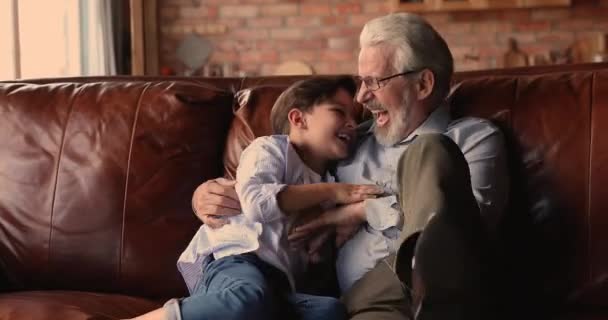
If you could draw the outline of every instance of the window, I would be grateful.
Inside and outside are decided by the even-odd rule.
[[[56,77],[101,74],[113,74],[107,64],[113,63],[113,54],[108,54],[107,50],[113,50],[109,8],[105,0],[84,1],[76,0],[56,0],[50,1],[28,0],[1,0],[0,5],[0,41],[8,46],[8,50],[0,51],[0,80],[24,78]]]

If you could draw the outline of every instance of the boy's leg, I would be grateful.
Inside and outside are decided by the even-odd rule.
[[[317,296],[299,293],[296,293],[291,295],[289,300],[294,306],[298,315],[300,320],[338,320],[347,319],[346,309],[342,302],[338,299],[326,296]]]
[[[277,294],[268,283],[263,269],[264,265],[259,258],[252,254],[246,254],[222,258],[211,262],[205,269],[205,274],[201,284],[196,289],[195,293],[179,302],[182,320],[201,319],[216,319],[237,320],[242,319],[251,320],[275,318],[277,313],[276,306]]]

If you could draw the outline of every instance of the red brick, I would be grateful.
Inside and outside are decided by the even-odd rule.
[[[536,35],[536,40],[541,43],[554,44],[570,44],[575,41],[574,32],[558,31],[553,31],[545,33],[540,33]]]
[[[572,12],[571,9],[559,8],[554,9],[545,9],[535,10],[531,12],[531,16],[532,20],[540,20],[544,21],[551,20],[561,20],[568,19],[571,15]]]
[[[350,25],[353,26],[357,26],[361,28],[369,21],[376,17],[373,15],[365,14],[362,14],[358,15],[350,15]]]
[[[241,3],[241,0],[205,0],[200,2],[203,3],[206,5],[236,5]],[[189,1],[190,4],[192,4],[192,1]],[[175,0],[171,0],[173,1]],[[185,0],[187,1],[189,0]]]
[[[297,28],[304,27],[309,27],[320,26],[321,24],[321,18],[319,17],[288,17],[286,22],[286,26],[289,27],[293,27]]]
[[[161,21],[172,21],[179,18],[179,9],[174,7],[167,7],[160,10],[159,11],[159,17]]]
[[[463,12],[452,12],[450,13],[451,17],[451,21],[456,22],[471,22],[483,20],[481,18],[481,13],[477,11],[465,11]]]
[[[380,14],[384,14],[390,11],[390,6],[388,2],[386,1],[380,1],[376,2],[371,2],[363,4],[362,12],[364,13],[380,15]]]
[[[361,13],[361,4],[357,3],[341,3],[334,6],[334,13],[339,14],[337,15],[350,14],[356,14]]]
[[[245,4],[263,4],[274,3],[278,3],[282,1],[280,0],[240,0],[239,4],[240,3]]]
[[[514,25],[514,31],[519,32],[536,32],[549,31],[551,28],[551,23],[546,21],[538,21],[536,22],[526,22],[518,23]]]
[[[278,57],[279,55],[277,51],[257,51],[253,52],[249,51],[247,52],[242,52],[241,54],[240,61],[243,63],[259,63],[261,62],[274,63],[278,62]]]
[[[251,27],[260,28],[278,27],[283,25],[283,18],[279,17],[262,17],[258,18],[252,18],[247,20],[247,25]]]
[[[260,6],[261,11],[261,15],[266,16],[292,16],[297,15],[298,11],[298,4],[280,4],[278,5]]]
[[[323,25],[346,25],[349,17],[345,15],[337,16],[333,15],[335,16],[329,16],[321,17],[322,21],[321,19]]]
[[[301,4],[300,11],[302,15],[311,16],[311,15],[318,16],[326,16],[331,14],[331,8],[329,4],[324,4],[321,3],[317,4]]]
[[[433,13],[425,14],[424,17],[430,24],[434,26],[437,24],[442,24],[450,22],[450,14],[446,13],[442,12],[444,13]]]
[[[275,29],[270,31],[270,37],[273,39],[290,39],[292,40],[304,38],[303,37],[305,33],[304,29],[294,28],[286,29],[288,28],[283,28],[281,29]]]
[[[570,31],[589,31],[593,26],[593,21],[589,20],[565,20],[567,21],[562,21],[557,24],[557,29],[559,30]]]
[[[219,8],[219,13],[221,17],[254,17],[258,15],[259,8],[254,5],[229,5],[227,6],[223,6]]]
[[[472,51],[472,55],[477,55],[481,60],[493,57],[498,57],[503,55],[507,50],[504,46],[496,45],[483,45],[485,46],[480,46],[478,50],[473,52]]]
[[[494,43],[496,42],[496,34],[478,34],[474,35],[468,34],[449,34],[444,37],[449,46],[468,45],[476,46],[482,44],[484,45]]]
[[[243,28],[245,25],[245,18],[225,18],[217,21],[220,23],[226,26],[231,30],[235,30]],[[200,23],[200,21],[197,22]]]
[[[291,51],[287,51],[281,52],[280,56],[282,61],[297,60],[309,62],[315,62],[320,60],[320,54],[318,50],[293,50]]]
[[[312,38],[324,38],[335,37],[350,36],[358,38],[359,34],[361,30],[361,27],[343,27],[337,26],[329,27],[330,26],[317,30],[311,30],[309,36]]]
[[[530,21],[531,19],[531,11],[529,10],[505,10],[500,12],[500,18],[504,21],[517,22],[521,22]]]
[[[214,51],[211,57],[210,56],[210,61],[219,62],[221,63],[226,62],[230,62],[234,63],[240,61],[240,53],[237,51]]]
[[[469,60],[465,61],[459,61],[455,62],[455,71],[464,71],[479,70],[484,68],[484,65],[479,61],[474,61]]]
[[[442,25],[436,24],[435,28],[441,35],[460,34],[467,34],[468,36],[472,36],[471,33],[472,25],[469,23],[451,23],[449,24],[440,24]]]
[[[595,30],[602,32],[608,33],[608,21],[604,21],[606,22],[595,22],[594,27]]]
[[[328,41],[328,48],[331,49],[354,49],[358,48],[358,39],[354,37],[337,37],[335,38],[329,38]]]
[[[516,39],[518,43],[522,44],[523,43],[532,43],[536,41],[536,37],[535,34],[529,33],[507,33],[505,34],[498,34],[497,37],[497,42],[498,44],[507,45],[510,38],[512,38]]]
[[[330,51],[326,51],[322,53],[322,55],[321,59],[325,61],[330,61],[338,62],[342,61],[355,60],[356,58],[356,50],[334,50]]]
[[[245,40],[254,39],[268,39],[269,35],[269,31],[264,29],[248,28],[250,29],[239,29],[232,32],[232,36],[239,39],[247,39]]]
[[[191,18],[212,17],[218,17],[218,7],[200,6],[202,7],[184,7],[179,9],[179,15],[184,18]]]
[[[511,32],[513,25],[507,22],[482,22],[478,23],[472,25],[472,27],[474,34],[483,33],[500,33]]]

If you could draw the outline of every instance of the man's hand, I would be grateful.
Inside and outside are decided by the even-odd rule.
[[[336,246],[340,247],[349,239],[350,239],[359,228],[362,223],[366,221],[363,201],[335,208],[325,212],[318,217],[302,225],[295,228],[288,237],[290,242],[298,242],[303,239],[307,239],[313,234],[317,233],[322,229],[329,226],[335,226],[336,234]]]
[[[374,198],[383,193],[383,189],[376,185],[365,185],[353,184],[339,183],[335,183],[331,185],[334,191],[334,199],[336,203],[343,204],[347,204],[359,202],[370,198]]]
[[[236,215],[241,213],[240,203],[234,187],[236,181],[223,178],[209,180],[202,184],[195,190],[192,200],[192,206],[195,213],[201,221],[212,228],[218,228],[229,222],[224,218]]]

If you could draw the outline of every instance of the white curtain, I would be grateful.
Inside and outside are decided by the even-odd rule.
[[[82,34],[81,38],[82,62],[82,75],[86,76],[101,75],[114,75],[117,73],[113,35],[113,30],[111,1],[103,0],[81,0],[81,30]]]

